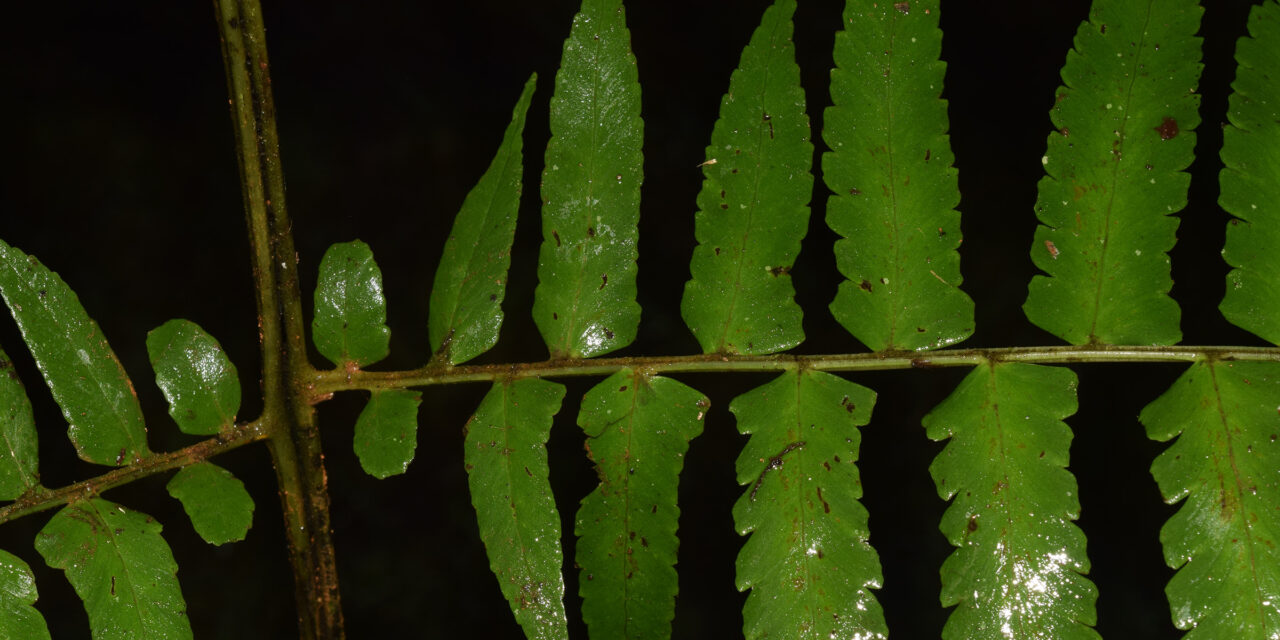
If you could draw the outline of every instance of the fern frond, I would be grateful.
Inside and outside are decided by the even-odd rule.
[[[1070,369],[1017,363],[987,364],[976,366],[951,395],[926,416],[923,422],[931,440],[951,439],[929,469],[942,499],[954,499],[939,527],[956,549],[942,566],[942,606],[958,605],[942,631],[945,640],[972,640],[1006,638],[1046,640],[1098,639],[1095,630],[1097,589],[1084,575],[1089,569],[1083,532],[1073,524],[1080,512],[1076,480],[1066,468],[1072,432],[1062,419],[1076,412],[1076,376]]]
[[[641,311],[636,299],[637,248],[642,158],[643,124],[640,117],[640,87],[621,0],[584,0],[565,45],[550,106],[551,139],[547,147],[542,187],[543,239],[532,315],[553,357],[591,357],[622,348],[635,340]]]
[[[174,319],[149,332],[147,338],[147,349],[152,366],[156,374],[156,381],[169,403],[169,413],[183,432],[196,435],[214,435],[234,424],[241,403],[241,387],[236,368],[227,357],[218,341],[192,321]]]
[[[1174,344],[1181,339],[1179,307],[1168,295],[1172,285],[1168,252],[1174,245],[1178,220],[1169,216],[1185,207],[1190,176],[1183,171],[1192,162],[1198,116],[1201,38],[1195,37],[1203,10],[1195,0],[1094,0],[1089,19],[1080,26],[1065,66],[1050,118],[1057,130],[1050,134],[1042,160],[1047,176],[1040,181],[1036,212],[1040,221],[1030,253],[1035,266],[1047,274],[1033,277],[1024,309],[1032,323],[1073,344]]]
[[[415,455],[417,444],[418,408],[421,402],[421,393],[407,390],[380,390],[374,392],[356,421],[353,437],[353,448],[363,469],[369,474],[381,479],[405,472]]]
[[[386,300],[383,292],[382,275],[369,246],[358,240],[330,245],[321,260],[314,298],[314,315],[312,325],[312,336],[318,352],[339,367],[363,367],[380,361],[388,355],[390,331],[386,324]]]
[[[705,178],[698,200],[695,248],[681,306],[681,314],[706,353],[765,354],[789,349],[803,341],[802,312],[794,300],[791,270],[808,226],[808,203],[812,190],[812,147],[803,91],[792,41],[795,0],[779,0],[767,9],[731,77],[702,167]]]
[[[960,216],[954,209],[960,198],[949,139],[946,102],[940,99],[946,64],[940,61],[942,33],[938,27],[939,0],[870,3],[850,0],[844,10],[844,29],[836,34],[831,82],[832,106],[825,111],[822,136],[831,150],[822,157],[824,181],[835,194],[828,201],[827,224],[843,238],[835,243],[837,265],[844,279],[830,308],[838,321],[871,350],[938,348],[965,340],[974,331],[973,302],[958,286],[962,281],[959,266]]]
[[[205,462],[182,468],[165,487],[170,495],[181,502],[197,533],[207,542],[215,546],[244,539],[252,523],[254,502],[241,481],[228,471],[212,463]]]
[[[1280,407],[1280,367],[1276,363],[1211,361],[1194,364],[1166,392],[1143,410],[1140,419],[1153,439],[1164,441],[1178,439],[1152,463],[1152,472],[1167,502],[1187,501],[1160,530],[1167,565],[1179,570],[1166,589],[1175,626],[1189,630],[1185,640],[1261,640],[1280,637],[1280,509],[1280,446],[1277,442],[1277,411]]]

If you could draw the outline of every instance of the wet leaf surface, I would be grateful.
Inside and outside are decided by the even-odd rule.
[[[368,245],[358,240],[331,245],[322,258],[314,298],[315,311],[312,326],[313,339],[318,350],[324,357],[340,367],[352,363],[359,368],[381,361],[388,354],[390,329],[386,326],[386,302],[383,291],[382,275]]]
[[[421,394],[415,391],[401,390],[373,391],[368,402],[358,418],[354,430],[353,448],[362,466],[366,472],[380,479],[405,472],[414,458],[417,444],[418,408],[421,402]]]
[[[215,546],[244,539],[252,523],[254,504],[243,483],[228,471],[211,463],[203,462],[181,469],[166,486],[169,494],[181,502],[197,533],[207,542]]]
[[[156,377],[156,381],[169,403],[169,413],[184,433],[200,435],[213,435],[234,424],[240,405],[241,391],[237,370],[224,353],[220,344],[196,324],[186,320],[174,319],[148,333],[147,348]]]
[[[5,551],[0,550],[0,637],[18,640],[39,640],[51,638],[45,621],[39,612],[31,605],[36,602],[38,596],[33,574],[25,561]]]
[[[0,500],[15,499],[28,489],[39,484],[38,471],[38,438],[30,402],[7,354],[0,349]]]

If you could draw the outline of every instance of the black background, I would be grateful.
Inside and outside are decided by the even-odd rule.
[[[0,41],[4,164],[0,176],[0,238],[42,259],[76,289],[132,376],[149,420],[151,448],[166,451],[196,441],[173,428],[145,358],[145,333],[173,316],[192,319],[221,340],[245,383],[244,419],[257,415],[257,332],[238,178],[215,23],[208,3],[9,3]],[[325,246],[358,237],[371,244],[385,274],[394,354],[378,368],[409,369],[427,361],[427,290],[453,215],[495,151],[520,88],[531,71],[541,76],[526,132],[526,189],[499,346],[477,362],[537,361],[547,356],[530,317],[539,232],[536,198],[550,89],[576,1],[342,2],[267,2],[268,35],[290,209],[307,293]],[[462,425],[485,391],[483,384],[425,390],[416,460],[406,475],[378,482],[362,472],[351,451],[351,426],[363,394],[344,394],[320,408],[346,619],[351,637],[520,637],[482,553],[462,466]],[[1059,68],[1089,5],[1083,0],[947,2],[942,17],[953,145],[963,197],[963,287],[977,303],[977,331],[965,346],[1057,344],[1023,317],[1036,192]],[[631,2],[627,13],[643,89],[645,158],[639,286],[644,313],[638,340],[619,355],[688,354],[699,350],[677,311],[693,245],[693,216],[704,151],[728,78],[767,1]],[[1099,597],[1099,632],[1111,638],[1175,638],[1162,588],[1170,576],[1157,542],[1159,527],[1174,509],[1163,504],[1147,469],[1163,445],[1147,440],[1135,415],[1179,374],[1178,366],[1090,365],[1074,367],[1082,380],[1072,456]],[[938,637],[947,614],[938,605],[938,566],[951,551],[936,525],[943,510],[926,469],[942,446],[926,439],[919,419],[954,388],[964,370],[851,374],[881,394],[861,449],[865,502],[886,578],[878,596],[895,638]],[[201,542],[158,476],[105,495],[155,516],[166,526],[197,638],[296,636],[296,620],[273,475],[264,446],[250,446],[217,459],[245,481],[258,506],[248,540],[216,548]],[[768,375],[676,376],[712,397],[704,434],[691,444],[681,485],[680,579],[675,638],[740,636],[742,595],[734,589],[732,567],[741,539],[734,532],[729,508],[740,493],[732,467],[743,440],[726,408],[732,397],[768,380]],[[1261,344],[1226,323],[1216,309],[1227,268],[1219,256],[1227,215],[1216,206],[1219,150],[1235,39],[1244,32],[1248,1],[1208,0],[1202,114],[1190,197],[1171,259],[1186,344]],[[826,307],[839,283],[822,214],[827,191],[818,177],[808,237],[793,275],[808,337],[797,353],[836,353],[866,350],[835,323]],[[0,343],[15,360],[37,410],[44,484],[57,487],[103,471],[75,459],[61,419],[11,322],[2,322]],[[32,540],[49,516],[44,513],[0,527],[0,546],[25,558],[36,571],[42,609],[55,638],[86,637],[87,619],[69,584],[33,551]],[[819,131],[841,2],[801,1],[795,38],[814,131]],[[596,482],[572,419],[591,380],[573,379],[550,445],[552,479],[566,532],[579,501]],[[575,637],[586,637],[578,619],[572,536],[565,538],[567,600]]]

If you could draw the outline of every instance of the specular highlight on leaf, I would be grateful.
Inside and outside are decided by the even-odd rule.
[[[68,423],[68,434],[80,457],[86,461],[106,465],[125,465],[149,454],[143,416],[131,382],[98,326],[88,315],[75,294],[57,274],[49,270],[36,259],[0,241],[0,290],[43,376]]]
[[[0,500],[13,500],[30,488],[39,484],[38,469],[38,438],[30,402],[7,354],[0,348]]]
[[[749,487],[732,509],[739,534],[750,536],[737,558],[737,589],[752,589],[743,612],[745,637],[808,639],[847,638],[884,639],[888,633],[881,607],[869,590],[881,587],[883,579],[877,554],[869,544],[868,513],[860,503],[861,483],[857,467],[860,436],[857,427],[867,424],[875,401],[875,392],[828,373],[807,370],[786,372],[771,382],[734,399],[729,408],[737,418],[739,432],[752,435],[737,461],[738,483]]]
[[[621,0],[584,0],[565,45],[550,105],[551,138],[546,149],[542,188],[543,241],[540,252],[533,316],[552,357],[592,357],[627,346],[635,339],[640,316],[635,285],[642,158],[643,123],[640,118],[640,87]]]
[[[313,340],[320,354],[339,367],[349,366],[364,367],[382,360],[389,352],[389,329],[386,325],[386,302],[383,292],[382,275],[369,246],[360,240],[333,244],[326,251],[320,262],[318,279],[314,295]]]
[[[790,272],[807,229],[813,178],[810,172],[813,149],[792,39],[795,0],[780,0],[767,9],[730,80],[702,167],[705,178],[697,201],[696,232],[698,243],[691,262],[692,279],[686,284],[681,306],[683,317],[706,353],[765,354],[786,350],[802,342],[801,308],[795,302]]]
[[[958,287],[962,281],[957,250],[961,240],[957,175],[948,135],[947,102],[940,99],[946,65],[940,59],[942,34],[939,28],[939,0],[869,3],[850,0],[844,10],[844,29],[836,34],[831,82],[832,107],[825,109],[822,137],[832,150],[822,155],[823,180],[834,193],[827,205],[827,224],[842,237],[835,245],[837,267],[845,278],[830,308],[836,319],[860,341],[875,351],[894,349],[917,350],[939,348],[965,340],[974,331],[974,302]]]
[[[678,510],[677,501],[679,475],[690,440],[700,434],[709,400],[699,392],[675,380],[623,369],[593,387],[584,397],[578,423],[588,438],[585,446],[600,479],[600,485],[583,500],[575,520],[575,534],[579,537],[576,558],[580,571],[580,594],[583,598],[582,616],[593,638],[669,638],[677,588],[676,563]]]
[[[451,364],[462,364],[496,345],[503,320],[502,302],[505,296],[507,277],[522,187],[522,138],[526,115],[537,82],[535,74],[529,78],[513,111],[512,118],[497,152],[488,169],[466,198],[454,222],[452,231],[445,244],[430,296],[429,338],[433,351]]]
[[[492,569],[501,590],[527,638],[541,640],[567,637],[559,515],[550,486],[546,446],[554,415],[558,412],[566,389],[561,384],[536,378],[496,381],[466,426],[465,461],[473,506]]]
[[[1046,274],[1033,277],[1023,311],[1034,324],[1073,344],[1174,344],[1181,339],[1179,307],[1168,295],[1172,285],[1168,252],[1174,245],[1178,220],[1170,216],[1185,207],[1190,176],[1184,171],[1192,162],[1200,96],[1194,92],[1201,73],[1201,38],[1195,37],[1203,10],[1196,0],[1094,0],[1089,20],[1081,24],[1062,72],[1063,86],[1059,88],[1050,115],[1055,127],[1042,160],[1047,176],[1040,181],[1036,212],[1039,222],[1030,252],[1035,266]]]
[[[1275,344],[1280,344],[1280,253],[1276,249],[1280,242],[1280,183],[1276,179],[1280,165],[1274,151],[1280,143],[1280,125],[1275,116],[1274,105],[1280,104],[1280,85],[1273,78],[1274,67],[1280,56],[1280,6],[1272,0],[1253,7],[1248,23],[1250,37],[1240,38],[1235,55],[1238,64],[1228,111],[1229,125],[1224,128],[1221,155],[1224,167],[1220,174],[1220,206],[1236,218],[1228,223],[1223,258],[1234,268],[1227,276],[1226,293],[1220,308],[1229,321]]]
[[[38,596],[33,573],[26,562],[4,550],[0,550],[0,637],[18,640],[47,640],[50,636],[44,618],[32,605],[36,601]]]
[[[1162,528],[1160,536],[1167,565],[1178,570],[1166,588],[1175,627],[1187,630],[1186,640],[1237,640],[1280,636],[1280,509],[1280,445],[1276,444],[1277,410],[1280,405],[1280,364],[1269,362],[1206,362],[1193,364],[1170,389],[1144,409],[1140,417],[1151,438],[1161,441],[1178,439],[1153,462],[1151,470],[1167,502],[1186,501]]]
[[[53,516],[36,538],[35,547],[51,567],[64,570],[68,579],[84,603],[95,640],[146,638],[160,640],[191,638],[192,634],[182,594],[175,574],[178,568],[167,544],[161,536],[161,525],[152,518],[99,498],[93,498],[68,505]]]
[[[158,385],[169,403],[169,413],[184,433],[200,435],[213,435],[234,423],[241,402],[241,388],[236,368],[229,360],[217,341],[196,324],[187,320],[173,319],[148,333],[147,348]]]
[[[951,439],[929,468],[941,498],[953,501],[944,514],[940,529],[956,549],[941,567],[943,607],[956,606],[943,629],[943,640],[1018,639],[1053,640],[1095,640],[1097,588],[1085,576],[1090,567],[1083,533],[1073,522],[1081,513],[1075,477],[1066,469],[1072,432],[1062,419],[1076,412],[1076,376],[1070,369],[1018,363],[978,365],[951,394],[922,420],[930,439]]]

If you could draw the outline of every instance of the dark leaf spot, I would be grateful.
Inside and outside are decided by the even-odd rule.
[[[789,275],[791,266],[780,266],[778,267],[772,267],[768,269],[771,275],[775,276],[775,277],[783,275]]]
[[[931,159],[931,150],[927,149],[925,154],[924,159],[925,162],[929,162]]]
[[[557,247],[561,247],[562,245],[561,240],[559,236],[557,231],[553,230],[552,234]]]
[[[850,195],[859,195],[862,193],[859,189],[855,188],[850,188],[848,192],[849,192]]]
[[[970,518],[966,527],[967,531],[970,533],[974,532],[978,529],[978,525],[977,516],[975,515]]]
[[[1173,118],[1165,116],[1159,126],[1153,128],[1160,136],[1161,140],[1169,140],[1175,138],[1179,133],[1177,121]]]
[[[587,232],[588,236],[591,237],[595,237],[595,232],[594,227],[588,227]]]
[[[910,6],[909,2],[904,1],[894,3],[894,8],[898,11],[904,14],[909,14]]]
[[[872,286],[870,282],[864,279],[859,285],[859,288],[865,291],[870,292],[872,291]]]
[[[603,289],[606,285],[608,281],[607,276],[607,274],[602,274],[602,282],[599,288],[599,289]]]
[[[607,339],[613,339],[615,334],[610,330],[605,328],[604,332]]]

